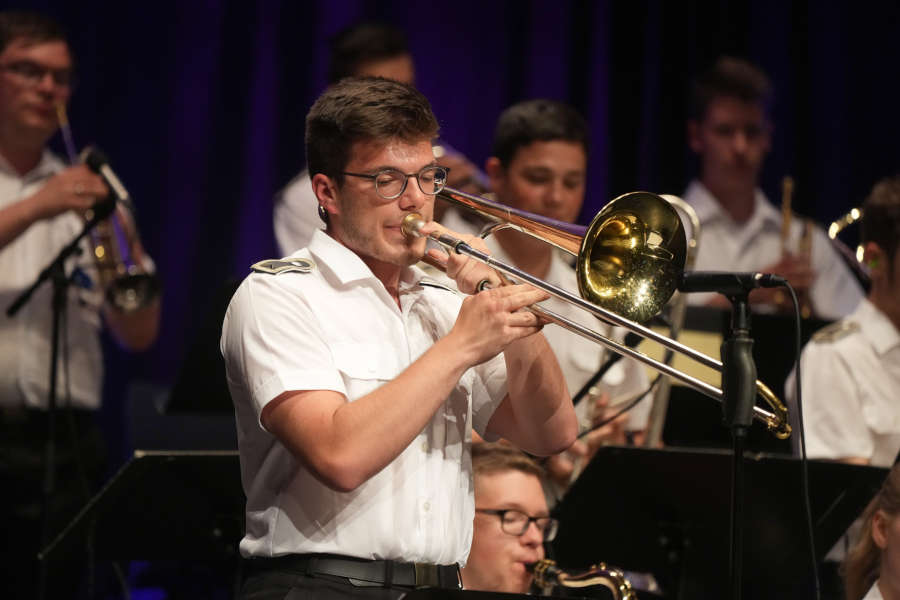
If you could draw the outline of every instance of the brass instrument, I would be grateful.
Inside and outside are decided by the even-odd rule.
[[[782,256],[793,254],[790,244],[790,236],[792,221],[794,214],[792,210],[792,201],[794,186],[793,177],[785,176],[782,181],[782,207],[781,246]],[[808,264],[810,264],[812,255],[812,244],[813,224],[810,219],[802,219],[802,233],[795,253]],[[800,302],[801,317],[806,318],[812,317],[812,308],[808,295],[804,294],[799,298]],[[777,304],[782,305],[787,299],[779,289],[776,293]]]
[[[854,208],[830,224],[827,232],[828,238],[836,242],[837,235],[847,227],[859,221],[863,216],[863,212],[861,208]],[[864,249],[862,244],[858,244],[855,253],[855,257],[858,263],[862,263]]]
[[[445,200],[472,210],[489,219],[551,244],[575,256],[580,296],[557,287],[475,249],[457,238],[436,232],[427,236],[445,247],[467,255],[519,281],[523,281],[594,315],[606,323],[627,329],[721,372],[721,362],[639,324],[658,313],[675,291],[685,263],[686,239],[680,218],[670,204],[653,193],[633,192],[616,198],[598,213],[587,228],[532,214],[450,188],[445,188],[438,195]],[[616,352],[639,361],[721,402],[724,395],[722,390],[540,306],[534,306],[530,309],[544,318]],[[781,440],[790,435],[786,406],[762,382],[756,381],[757,392],[769,405],[771,412],[754,405],[753,416],[764,423]],[[426,221],[415,213],[406,216],[401,225],[404,235],[421,238],[420,231]]]
[[[160,289],[159,281],[155,274],[149,272],[143,264],[134,258],[137,230],[130,212],[125,209],[123,203],[117,203],[113,214],[107,219],[99,223],[91,233],[92,249],[97,268],[101,286],[105,291],[107,301],[115,308],[123,312],[131,312],[146,306],[158,296]],[[86,221],[93,216],[89,209],[85,214]]]
[[[98,270],[98,277],[107,300],[113,307],[122,312],[131,312],[146,306],[158,296],[161,287],[158,277],[144,264],[134,258],[139,236],[129,197],[119,198],[110,217],[97,224],[91,232],[92,253]],[[64,104],[60,103],[55,106],[69,161],[73,165],[86,161],[92,150],[86,147],[79,158],[76,153],[72,134]],[[86,222],[93,218],[93,211],[89,209],[83,216]]]
[[[534,576],[534,583],[540,588],[551,588],[557,586],[567,588],[582,588],[600,586],[604,587],[611,592],[614,600],[637,600],[636,592],[621,570],[601,563],[592,567],[586,572],[578,574],[569,574],[557,567],[554,560],[544,559],[528,566]]]

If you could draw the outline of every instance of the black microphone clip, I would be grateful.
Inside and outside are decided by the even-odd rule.
[[[109,161],[107,155],[98,148],[93,146],[88,146],[81,152],[81,159],[89,168],[100,176],[110,189],[112,194],[116,200],[124,204],[129,210],[133,210],[130,194],[109,165]]]

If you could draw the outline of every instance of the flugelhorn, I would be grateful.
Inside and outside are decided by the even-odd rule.
[[[112,193],[117,199],[115,209],[109,218],[99,223],[91,233],[93,252],[101,285],[105,291],[107,301],[115,308],[123,312],[135,311],[151,303],[158,295],[161,287],[157,276],[135,255],[139,237],[138,231],[129,199],[120,197],[122,193],[114,191]],[[82,161],[98,174],[101,170],[99,165],[107,163],[105,155],[94,147],[87,147],[81,154]]]
[[[158,278],[148,266],[134,256],[139,237],[129,198],[119,198],[111,216],[97,225],[91,233],[91,248],[98,271],[100,284],[110,305],[122,312],[131,312],[148,305],[159,295],[161,286]],[[92,170],[98,171],[97,165],[90,162],[103,154],[94,148],[88,147],[79,156],[76,152],[74,140],[64,104],[58,103],[56,107],[60,128],[70,164],[87,163]],[[85,220],[91,220],[92,214],[90,210],[84,215]],[[113,190],[116,195],[123,195]],[[103,156],[102,162],[107,162]]]
[[[676,289],[685,262],[686,238],[680,218],[670,204],[655,194],[644,192],[634,192],[618,197],[599,212],[587,228],[517,210],[497,202],[445,187],[438,195],[445,200],[474,211],[503,227],[516,229],[572,254],[577,258],[576,267],[580,296],[555,286],[473,248],[461,240],[435,231],[427,236],[449,249],[465,254],[496,269],[515,280],[525,282],[592,314],[606,323],[624,328],[720,372],[724,369],[721,362],[646,327],[641,324],[659,312]],[[721,402],[725,396],[722,390],[540,306],[534,306],[530,309],[548,320],[620,354],[632,358]],[[764,383],[756,381],[757,392],[769,405],[771,412],[754,405],[753,416],[765,424],[780,439],[790,436],[786,407]],[[425,220],[415,213],[406,216],[401,225],[404,235],[419,237]]]
[[[620,570],[602,563],[594,566],[582,573],[572,574],[566,572],[559,568],[553,560],[544,559],[526,567],[533,573],[535,585],[541,588],[563,587],[568,588],[584,588],[602,586],[610,591],[614,600],[637,600],[637,596],[631,584],[626,578],[624,573]]]

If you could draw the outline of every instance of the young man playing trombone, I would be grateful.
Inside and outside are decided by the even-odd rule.
[[[483,280],[494,286],[464,299],[428,281],[414,265],[425,253],[425,239],[407,239],[399,225],[410,212],[431,218],[434,196],[443,186],[447,172],[436,164],[430,144],[439,129],[426,99],[411,86],[383,79],[351,78],[332,86],[316,101],[307,118],[307,158],[313,188],[328,229],[316,232],[309,246],[282,261],[264,262],[244,281],[232,300],[223,326],[222,347],[236,413],[247,509],[246,534],[240,545],[250,574],[243,590],[246,598],[282,598],[290,590],[306,591],[317,597],[399,597],[403,591],[421,585],[458,586],[458,568],[468,557],[474,513],[469,447],[472,429],[489,438],[502,436],[536,455],[560,452],[573,443],[577,425],[562,373],[540,331],[542,324],[532,312],[520,310],[548,296],[526,285],[501,286],[497,273],[466,256],[432,251],[463,292],[472,293]],[[426,223],[423,234],[438,230],[438,224]]]

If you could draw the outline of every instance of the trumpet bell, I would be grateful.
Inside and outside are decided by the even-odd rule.
[[[118,277],[111,282],[106,292],[107,299],[114,308],[126,313],[131,312],[146,306],[159,295],[161,288],[159,279],[154,275],[146,273],[137,273]]]
[[[685,231],[678,213],[670,204],[654,194],[643,192],[633,192],[618,197],[608,204],[595,217],[584,234],[576,266],[579,290],[582,297],[604,308],[633,321],[643,323],[659,313],[675,291],[686,261],[687,245]]]

